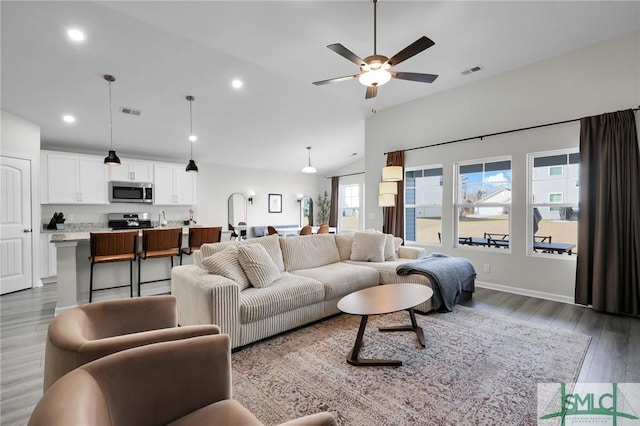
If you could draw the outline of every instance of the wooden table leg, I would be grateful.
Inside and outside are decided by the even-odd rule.
[[[347,361],[350,365],[359,366],[401,366],[403,361],[387,359],[365,359],[359,357],[359,352],[362,346],[363,337],[368,319],[368,315],[363,315],[361,319],[360,325],[354,346],[350,353],[347,356]]]
[[[419,326],[418,326],[413,308],[408,309],[411,321],[411,326],[407,325],[392,326],[386,327],[380,327],[379,331],[383,332],[402,331],[414,331],[418,338],[420,344],[424,349],[425,345],[425,339],[423,329]]]

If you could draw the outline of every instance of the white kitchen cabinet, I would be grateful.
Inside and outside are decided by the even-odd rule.
[[[120,166],[112,166],[109,170],[110,176],[109,181],[153,182],[154,177],[153,174],[153,169],[154,165],[153,162],[141,160],[126,159],[122,158]]]
[[[41,160],[43,164],[43,177],[46,177],[46,182],[43,186],[42,204],[108,204],[108,166],[104,165],[102,157],[98,156],[43,151]]]
[[[197,174],[193,173],[186,173],[184,164],[160,163],[155,163],[154,168],[154,204],[159,205],[192,205],[196,203],[196,190]]]
[[[57,274],[57,253],[55,245],[51,243],[51,238],[54,233],[40,233],[40,276],[43,281],[48,282],[53,281]]]

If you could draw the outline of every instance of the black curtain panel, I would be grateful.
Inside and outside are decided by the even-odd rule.
[[[633,109],[581,119],[580,138],[580,191],[578,237],[578,252],[576,278],[575,300],[577,304],[592,305],[595,310],[618,314],[640,315],[640,148]]]
[[[395,207],[383,207],[383,216],[384,232],[404,239],[404,180],[398,182],[398,193],[396,197],[396,202]],[[404,151],[395,151],[387,153],[387,166],[402,166],[404,172]]]

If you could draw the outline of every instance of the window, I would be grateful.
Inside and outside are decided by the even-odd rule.
[[[563,167],[561,166],[550,166],[549,169],[549,176],[562,176],[563,174]]]
[[[535,153],[529,155],[530,171],[530,193],[528,210],[531,214],[531,230],[533,234],[531,245],[531,253],[562,254],[575,254],[577,242],[577,228],[579,212],[578,206],[579,196],[579,165],[580,159],[578,149]],[[558,169],[560,172],[551,172]]]
[[[339,190],[339,207],[338,228],[340,232],[345,231],[356,231],[362,229],[361,222],[361,184],[349,184],[347,185],[340,185]]]
[[[439,244],[440,242],[443,190],[442,192],[443,174],[442,166],[432,166],[415,169],[407,169],[405,175],[405,240],[414,242]]]
[[[479,160],[457,164],[456,205],[456,223],[458,244],[485,247],[509,248],[511,193],[511,158],[499,158],[488,160]]]
[[[548,195],[548,199],[549,203],[562,203],[563,201],[563,193],[549,193]],[[549,207],[550,212],[551,211],[559,211],[561,207]]]

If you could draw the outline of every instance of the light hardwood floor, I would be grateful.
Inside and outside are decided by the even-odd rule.
[[[587,308],[491,290],[478,288],[472,299],[461,304],[493,314],[508,316],[539,324],[589,335],[593,338],[580,373],[579,382],[640,382],[640,319],[602,314]],[[41,396],[42,390],[44,347],[47,325],[52,318],[55,306],[56,284],[48,284],[41,288],[31,289],[1,296],[0,335],[0,399],[0,425],[26,425],[33,408]]]

